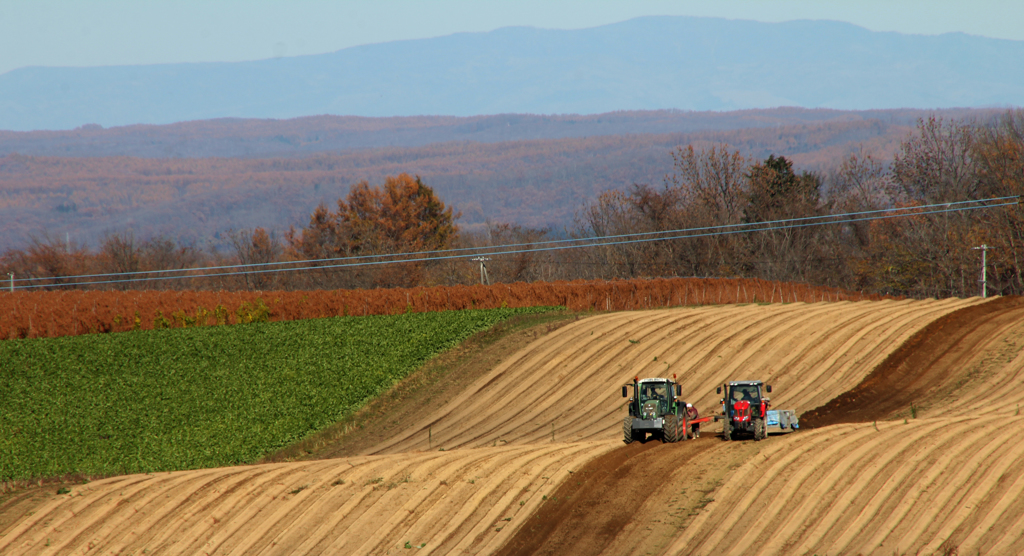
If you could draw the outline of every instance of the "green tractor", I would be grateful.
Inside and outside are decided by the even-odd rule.
[[[653,438],[659,438],[664,442],[675,442],[688,439],[688,427],[685,402],[679,399],[681,388],[673,379],[661,378],[651,378],[639,379],[636,376],[630,384],[622,386],[622,396],[629,399],[628,407],[629,413],[623,420],[624,443],[629,444],[635,441],[646,441],[649,434]]]

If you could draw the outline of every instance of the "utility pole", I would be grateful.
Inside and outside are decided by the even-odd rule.
[[[491,260],[489,257],[480,257],[476,257],[470,260],[480,262],[480,277],[482,285],[489,285],[490,281],[489,278],[489,274],[486,268],[485,262]]]
[[[982,250],[982,277],[980,281],[981,283],[981,296],[986,299],[987,295],[987,271],[986,266],[987,260],[987,250],[994,248],[983,244],[980,246],[971,249],[974,250]]]

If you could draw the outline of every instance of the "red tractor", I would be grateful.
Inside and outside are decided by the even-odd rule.
[[[793,410],[770,410],[770,399],[763,394],[771,393],[772,389],[770,385],[765,385],[760,381],[732,381],[715,390],[721,395],[725,388],[725,395],[722,399],[723,411],[721,416],[716,416],[716,420],[723,419],[723,439],[727,441],[737,438],[741,435],[752,435],[756,442],[766,438],[769,432],[793,432],[799,428],[798,418]]]

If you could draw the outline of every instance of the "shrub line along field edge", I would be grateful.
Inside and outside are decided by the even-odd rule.
[[[337,316],[392,315],[409,312],[542,306],[562,306],[571,311],[611,311],[719,304],[879,300],[891,297],[846,291],[836,288],[752,279],[663,278],[607,281],[541,282],[466,286],[442,286],[401,289],[242,292],[210,291],[85,291],[79,290],[0,293],[0,339],[51,337],[160,328],[180,328],[261,321],[286,321]]]

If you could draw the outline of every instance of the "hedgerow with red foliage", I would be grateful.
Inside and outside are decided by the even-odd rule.
[[[563,306],[572,311],[612,311],[715,304],[879,300],[888,296],[843,291],[839,289],[752,279],[720,279],[674,278],[649,280],[545,282],[397,289],[312,291],[222,292],[192,291],[66,291],[0,293],[0,339],[51,337],[144,329],[232,324],[259,321],[286,321],[313,318],[506,307]]]

